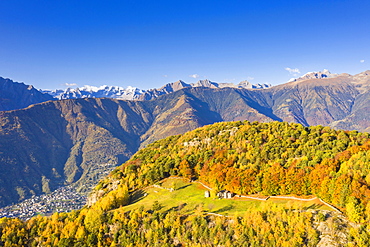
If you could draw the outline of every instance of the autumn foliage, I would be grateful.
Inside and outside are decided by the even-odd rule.
[[[238,194],[245,195],[259,193],[266,195],[283,195],[287,194],[300,196],[315,195],[345,210],[350,197],[355,197],[359,203],[366,207],[370,192],[367,185],[370,180],[369,169],[370,149],[369,134],[355,131],[342,131],[320,126],[305,127],[299,124],[275,122],[269,123],[238,122],[220,123],[203,127],[180,136],[173,136],[156,142],[134,155],[132,159],[117,169],[97,186],[101,190],[107,188],[109,184],[118,179],[128,185],[130,190],[149,185],[171,175],[181,176],[191,179],[197,179],[215,189],[226,189]]]
[[[230,220],[215,217],[185,216],[175,210],[164,213],[141,211],[123,212],[119,207],[129,203],[129,195],[134,191],[155,183],[169,176],[179,176],[194,180],[198,180],[216,190],[227,189],[237,194],[288,195],[307,196],[314,195],[334,205],[343,211],[350,221],[361,224],[360,228],[352,229],[350,233],[352,242],[359,246],[370,236],[367,227],[370,222],[370,151],[369,134],[355,131],[342,131],[320,126],[305,127],[294,123],[274,122],[270,123],[240,122],[219,123],[200,128],[182,135],[169,137],[151,144],[137,153],[127,162],[113,171],[110,175],[100,182],[93,192],[93,196],[99,198],[96,203],[77,212],[56,214],[51,217],[37,217],[25,222],[17,220],[3,219],[0,223],[2,244],[11,247],[13,243],[48,246],[151,246],[171,246],[178,244],[201,246],[241,246],[245,243],[249,246],[315,246],[318,242],[318,233],[311,223],[319,218],[307,212],[271,207],[260,211],[250,212],[243,217]]]

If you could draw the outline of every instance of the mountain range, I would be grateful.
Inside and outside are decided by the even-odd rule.
[[[48,192],[67,184],[75,184],[81,190],[87,191],[103,176],[102,169],[110,169],[126,160],[139,149],[156,140],[172,135],[181,134],[201,126],[223,121],[245,120],[262,122],[281,121],[300,123],[306,126],[313,125],[330,126],[339,129],[366,131],[370,130],[369,98],[370,70],[356,75],[343,74],[326,76],[315,72],[288,83],[264,89],[249,89],[236,87],[214,87],[194,86],[188,87],[180,81],[167,87],[167,93],[150,100],[138,100],[132,101],[107,98],[89,98],[54,100],[30,106],[24,109],[0,112],[0,205],[6,205],[40,193]],[[34,94],[45,96],[42,92]]]
[[[130,86],[126,88],[114,86],[109,86],[105,85],[100,87],[90,86],[85,86],[78,88],[68,88],[64,90],[59,89],[57,90],[41,90],[41,92],[46,93],[50,95],[56,99],[66,99],[89,98],[102,98],[102,97],[119,99],[128,100],[150,100],[158,97],[162,95],[174,92],[184,88],[198,87],[217,88],[226,88],[224,87],[238,88],[253,89],[251,88],[261,89],[271,87],[271,84],[252,84],[247,81],[243,81],[236,85],[232,83],[219,83],[213,82],[209,80],[200,80],[196,83],[188,84],[180,80],[172,83],[169,83],[158,89],[154,89],[144,90],[134,87]]]

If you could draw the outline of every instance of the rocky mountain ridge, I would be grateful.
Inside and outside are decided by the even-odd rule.
[[[30,85],[26,85],[23,83],[19,83],[15,82],[10,79],[0,77],[0,111],[5,111],[10,110],[21,109],[33,104],[44,102],[54,98],[48,94],[41,92]]]
[[[85,86],[77,88],[72,88],[52,90],[38,90],[30,86],[20,83],[14,82],[9,79],[0,78],[0,107],[0,111],[19,109],[24,108],[32,104],[44,102],[50,100],[89,98],[111,98],[125,100],[151,100],[165,94],[173,93],[184,88],[202,87],[211,88],[223,88],[260,89],[272,88],[270,84],[252,84],[245,80],[238,84],[228,83],[218,83],[207,80],[199,80],[198,82],[189,84],[181,80],[171,83],[166,84],[160,88],[145,90],[130,86],[126,88],[115,86],[110,86],[104,85],[99,87],[91,86]],[[360,91],[365,81],[365,86],[370,84],[367,80],[368,73],[366,71],[353,76],[346,74],[333,74],[326,70],[318,72],[310,72],[300,77],[291,79],[288,83],[293,82],[297,82],[308,81],[314,79],[323,79],[336,78],[340,76],[346,76],[351,78],[348,80],[357,85]],[[20,89],[21,85],[23,85],[23,89]],[[24,89],[29,88],[28,91]]]

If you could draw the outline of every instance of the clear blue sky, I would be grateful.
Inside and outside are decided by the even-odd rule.
[[[96,86],[106,84],[126,87],[130,85],[145,89],[157,87],[180,79],[189,83],[206,78],[218,82],[238,82],[247,79],[253,83],[270,83],[274,85],[285,82],[294,76],[286,68],[299,70],[298,76],[310,71],[317,71],[327,69],[334,73],[347,73],[354,74],[370,69],[370,0],[259,1],[255,0],[232,1],[202,0],[193,1],[159,0],[147,1],[135,0],[107,1],[49,0],[0,0],[0,76],[34,85],[43,89],[65,88],[66,83],[81,86],[87,84]]]

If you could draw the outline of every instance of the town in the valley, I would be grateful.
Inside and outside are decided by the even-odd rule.
[[[34,216],[38,214],[43,215],[50,215],[56,212],[68,212],[82,208],[85,204],[87,199],[85,195],[79,193],[71,186],[66,186],[58,189],[49,194],[45,194],[38,196],[34,196],[19,203],[4,207],[5,208],[0,208],[0,218],[6,217],[19,218],[23,220],[27,220]]]

